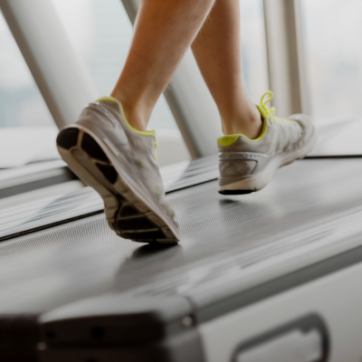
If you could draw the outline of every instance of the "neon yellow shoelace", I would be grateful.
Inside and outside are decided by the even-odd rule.
[[[275,114],[275,107],[267,107],[266,104],[270,102],[273,98],[273,93],[272,91],[268,91],[262,95],[260,102],[260,106],[263,110],[263,112],[265,115],[272,116]],[[269,98],[268,99],[264,101],[264,99],[268,94],[269,96]]]
[[[292,124],[294,123],[290,120],[286,119],[275,116],[275,111],[276,113],[275,107],[269,107],[265,106],[273,99],[273,93],[272,91],[268,91],[262,95],[260,102],[260,106],[257,106],[263,118],[270,117],[275,123]],[[265,96],[269,96],[269,98],[268,98],[264,101]]]

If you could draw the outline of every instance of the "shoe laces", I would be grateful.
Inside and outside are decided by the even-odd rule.
[[[275,107],[267,107],[267,103],[269,103],[273,98],[273,92],[270,90],[263,94],[260,101],[260,106],[257,106],[261,114],[264,119],[268,117],[272,119],[276,124],[294,124],[294,122],[288,119],[281,118],[276,116],[275,115],[276,112]],[[265,100],[263,99],[267,96],[269,96],[270,97]]]

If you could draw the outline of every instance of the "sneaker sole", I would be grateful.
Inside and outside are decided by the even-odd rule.
[[[266,186],[271,180],[274,174],[278,169],[282,167],[290,164],[296,160],[304,158],[308,153],[312,151],[316,143],[317,139],[315,130],[313,136],[309,143],[304,147],[296,152],[284,155],[279,155],[270,161],[262,171],[256,174],[236,182],[231,183],[220,187],[219,193],[223,195],[234,195],[249,194],[260,190]]]
[[[161,216],[157,214],[145,199],[135,188],[130,186],[131,179],[117,171],[110,159],[112,158],[105,146],[101,147],[94,134],[82,127],[70,127],[61,131],[57,138],[57,149],[63,160],[67,163],[69,167],[85,184],[94,188],[102,198],[104,202],[104,211],[109,225],[120,237],[143,243],[151,243],[172,244],[177,243],[179,239],[175,232],[168,226],[166,221]]]

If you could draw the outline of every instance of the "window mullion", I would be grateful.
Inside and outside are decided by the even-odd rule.
[[[300,0],[264,0],[264,11],[268,60],[269,80],[271,88],[275,93],[274,104],[277,108],[278,114],[285,116],[295,113],[309,113],[309,108],[308,104],[305,80],[305,64],[304,60],[302,38]]]
[[[76,120],[84,106],[99,96],[93,81],[76,55],[64,31],[57,14],[51,1],[35,0],[30,1],[14,0],[1,0],[0,7],[2,12],[25,60],[50,111],[56,124],[60,128]]]

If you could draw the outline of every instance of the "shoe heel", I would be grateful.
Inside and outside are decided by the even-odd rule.
[[[119,175],[111,162],[102,148],[95,139],[87,130],[71,127],[60,131],[56,141],[59,152],[63,160],[67,163],[69,167],[85,184],[92,187],[99,193],[103,200],[105,205],[105,212],[109,226],[121,237],[139,242],[152,243],[175,244],[178,240],[170,228],[132,192]]]

